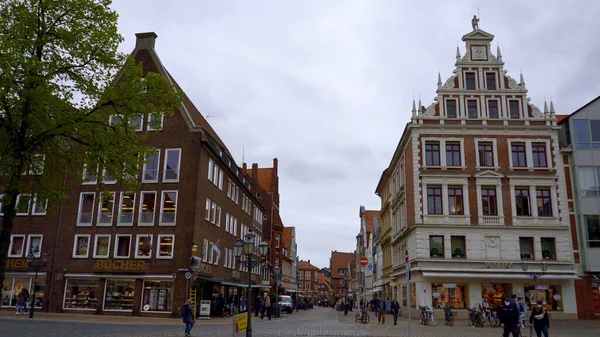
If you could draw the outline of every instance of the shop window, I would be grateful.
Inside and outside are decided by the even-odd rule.
[[[496,100],[489,100],[488,103],[488,115],[490,119],[497,119],[499,118],[498,107],[498,101]]]
[[[106,287],[104,305],[104,310],[111,311],[125,311],[129,312],[133,311],[135,280],[131,279],[132,280],[124,279],[116,280],[106,279]]]
[[[426,142],[425,146],[426,162],[426,166],[440,166],[440,146],[439,142]]]
[[[131,235],[117,235],[116,238],[115,243],[115,247],[114,258],[129,258],[130,254],[131,239]]]
[[[140,195],[140,205],[138,225],[154,225],[155,212],[156,204],[156,191],[143,191]]]
[[[481,187],[481,195],[482,209],[483,215],[488,216],[497,216],[498,214],[496,194],[496,189],[493,187]]]
[[[94,207],[95,193],[80,193],[80,199],[78,217],[78,226],[91,226],[92,222]]]
[[[454,284],[447,283],[443,284],[434,283],[432,286],[432,304],[434,308],[441,308],[446,306],[455,309],[466,309],[465,291],[463,286],[458,286]]]
[[[522,259],[529,260],[533,260],[534,258],[534,241],[532,237],[520,237],[519,240],[520,254],[520,258]]]
[[[489,90],[496,90],[496,74],[492,72],[486,72],[486,88]]]
[[[442,236],[430,236],[429,239],[430,253],[430,257],[435,258],[443,258],[444,256],[444,237]]]
[[[143,287],[142,303],[141,307],[143,311],[171,312],[173,303],[174,281],[164,281],[144,280]]]
[[[524,143],[512,143],[511,145],[511,149],[512,167],[525,167],[527,166],[526,155],[526,147]]]
[[[97,234],[96,236],[95,234],[94,250],[93,255],[94,258],[108,258],[109,256],[110,242],[111,236],[109,235],[101,235]]]
[[[461,185],[457,187],[448,187],[448,206],[450,215],[464,215],[463,202],[463,190]]]
[[[548,166],[547,162],[546,143],[533,143],[532,146],[532,154],[533,166],[536,167],[544,168]]]
[[[176,225],[176,216],[178,196],[178,191],[163,191],[162,194],[161,208],[161,212],[160,225]]]
[[[163,182],[179,182],[180,171],[181,149],[166,149],[165,152],[164,167],[164,171]]]
[[[541,238],[541,240],[542,256],[544,260],[556,260],[555,249],[555,238]]]
[[[443,213],[442,206],[442,192],[440,187],[427,187],[427,202],[428,214],[439,215]]]
[[[577,171],[579,186],[579,193],[581,197],[596,197],[600,196],[600,167],[587,167],[578,167]]]
[[[515,189],[515,193],[516,215],[518,216],[531,216],[530,202],[529,195],[529,189],[523,189]]]
[[[513,119],[519,119],[520,117],[519,101],[517,100],[509,100],[509,106],[510,118]]]
[[[120,225],[129,225],[129,226],[133,225],[133,220],[136,194],[133,193],[121,192],[121,201],[120,203],[118,223]]]
[[[503,302],[505,298],[512,295],[510,285],[497,283],[492,284],[488,284],[482,283],[481,286],[482,292],[482,296],[483,300],[487,300],[487,301],[491,308],[497,308],[503,306]]]
[[[17,196],[16,205],[16,215],[28,215],[30,211],[31,201],[31,196],[27,194],[20,194]]]
[[[157,258],[164,259],[171,259],[173,258],[174,248],[174,235],[164,235],[160,234],[162,235],[158,235],[158,245]]]
[[[25,277],[6,277],[4,281],[4,287],[2,288],[1,299],[2,307],[15,307],[16,305],[18,295],[23,291],[25,292],[27,296],[31,296],[33,291],[34,283],[33,278]],[[36,297],[34,302],[36,308],[43,308],[43,299],[45,291],[45,285],[38,280],[36,291]],[[28,305],[29,310],[30,305]]]
[[[89,254],[88,255],[89,251],[90,235],[88,234],[79,234],[75,235],[73,251],[73,258],[87,258]]]
[[[100,283],[100,279],[67,279],[65,287],[65,296],[63,306],[64,309],[94,310],[98,309],[98,297],[102,296],[104,283]]]
[[[150,234],[138,234],[136,238],[137,246],[136,244],[135,254],[135,258],[145,258],[147,259],[151,257],[152,247],[152,242],[153,236]]]
[[[10,244],[8,257],[13,258],[23,257],[23,252],[25,240],[25,235],[11,235],[11,240]]]
[[[456,104],[456,100],[452,99],[453,100],[446,100],[446,114],[447,118],[457,118],[457,111]]]
[[[536,189],[536,196],[538,216],[543,217],[550,217],[553,215],[552,210],[551,193],[550,189]]]
[[[42,236],[43,235],[29,235],[28,238],[27,242],[27,246],[25,254],[26,258],[31,253],[37,258],[41,257]]]
[[[465,236],[451,236],[451,250],[452,258],[465,258],[466,250],[466,243]]]
[[[586,225],[587,231],[587,246],[591,248],[600,248],[600,215],[584,215],[584,221]]]
[[[475,100],[467,100],[467,106],[468,118],[477,118],[478,116],[477,101]]]
[[[543,303],[543,309],[550,311],[563,311],[563,304],[561,290],[561,286],[556,285],[540,284],[538,283],[536,287],[532,284],[526,285],[524,286],[525,294],[525,301],[528,307],[535,304],[536,300],[541,300]]]
[[[111,226],[113,221],[114,208],[115,202],[116,192],[105,192],[100,195],[100,200],[98,205],[99,207],[98,211],[97,226]]]
[[[469,90],[475,90],[476,88],[476,84],[475,73],[473,72],[467,72],[465,73],[466,85],[466,89]]]
[[[460,143],[456,142],[447,142],[446,145],[446,165],[449,166],[461,166],[461,150]]]

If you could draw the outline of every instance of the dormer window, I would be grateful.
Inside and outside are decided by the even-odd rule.
[[[469,90],[475,90],[476,88],[475,72],[468,72],[465,74],[466,80],[466,89]]]
[[[520,117],[519,101],[517,100],[509,100],[509,106],[510,118],[513,119],[519,119]]]
[[[477,105],[477,101],[475,100],[467,100],[467,104],[468,118],[477,118],[478,116]]]
[[[446,103],[446,112],[447,118],[457,118],[456,100],[447,100]]]
[[[489,73],[486,73],[486,88],[489,90],[496,90],[496,78],[495,73],[491,72],[487,72]]]

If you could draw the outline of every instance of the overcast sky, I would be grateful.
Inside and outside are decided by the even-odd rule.
[[[521,69],[533,104],[543,109],[544,97],[553,99],[557,114],[568,114],[600,94],[600,43],[599,34],[600,1],[362,1],[303,1],[113,0],[119,15],[120,32],[126,38],[120,50],[128,53],[134,48],[136,32],[154,31],[158,35],[156,49],[163,63],[202,113],[213,116],[209,121],[229,148],[240,166],[244,146],[246,163],[258,162],[260,167],[271,166],[273,157],[279,157],[281,211],[285,226],[295,226],[300,257],[320,267],[328,266],[331,250],[353,251],[359,227],[358,208],[362,204],[369,209],[379,209],[380,201],[374,192],[382,171],[387,167],[405,124],[409,121],[413,94],[427,106],[434,100],[438,70],[444,81],[453,73],[457,43],[463,55],[465,50],[461,37],[472,30],[470,20],[480,6],[480,28],[494,35],[493,47],[500,45],[506,70],[517,80]]]

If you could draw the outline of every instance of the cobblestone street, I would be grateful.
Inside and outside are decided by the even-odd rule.
[[[354,313],[350,312],[347,317],[331,309],[315,308],[315,309],[292,314],[278,319],[266,320],[253,320],[253,336],[402,336],[407,336],[407,322],[405,318],[400,319],[395,327],[389,314],[385,325],[378,325],[372,313],[370,324],[354,323]],[[55,336],[108,337],[141,336],[158,337],[183,336],[183,324],[176,326],[177,320],[159,325],[138,323],[133,317],[130,324],[111,322],[110,317],[104,316],[105,322],[90,322],[86,316],[79,317],[79,322],[59,320],[46,320],[42,317],[29,322],[27,318],[3,313],[0,317],[0,336],[18,336],[22,337]],[[442,322],[438,327],[423,327],[415,320],[411,330],[413,337],[432,337],[436,336],[453,337],[499,337],[501,328],[474,328],[467,326],[467,321],[457,321],[454,327],[445,327]],[[551,323],[551,333],[553,337],[600,337],[600,321],[581,321],[563,322],[559,321]],[[232,325],[227,321],[200,321],[193,329],[192,336],[232,336]],[[529,336],[528,327],[522,335]]]

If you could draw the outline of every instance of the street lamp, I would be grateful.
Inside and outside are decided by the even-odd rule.
[[[34,284],[32,296],[32,301],[31,301],[29,318],[33,320],[36,299],[35,295],[37,284],[37,279],[38,273],[42,267],[46,266],[49,254],[45,250],[42,255],[42,263],[38,263],[34,264],[35,257],[32,251],[27,257],[28,267],[33,268],[35,272]]]
[[[244,240],[238,239],[234,245],[234,256],[239,260],[244,254],[247,258],[248,278],[248,287],[247,296],[250,304],[252,299],[251,290],[252,283],[251,282],[253,262],[261,262],[265,261],[269,246],[266,242],[262,241],[258,246],[261,257],[261,261],[253,261],[252,257],[254,249],[254,241],[256,236],[252,230],[248,230],[250,231],[244,236]],[[247,318],[247,322],[246,337],[252,337],[251,314],[250,305],[248,305]]]
[[[521,263],[521,267],[524,273],[528,274],[534,281],[534,291],[536,295],[535,300],[536,301],[538,300],[537,287],[537,279],[543,276],[545,273],[547,269],[547,264],[543,259],[540,264],[541,273],[533,272],[527,272],[528,268],[528,262],[524,259],[522,259]],[[530,337],[532,334],[533,325],[530,325]],[[530,300],[530,306],[531,304],[531,298]]]
[[[346,301],[347,301],[346,296],[346,290],[348,279],[348,278],[347,274],[344,274],[343,277],[342,281],[341,279],[342,285],[342,291],[344,310],[344,314],[347,315],[348,309]]]
[[[280,317],[279,297],[279,286],[280,274],[280,270],[279,266],[275,266],[274,269],[274,274],[276,281],[276,310],[275,315],[276,317]]]

